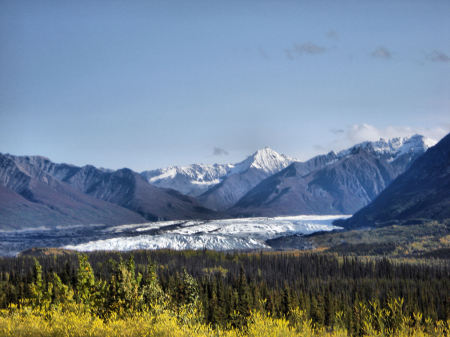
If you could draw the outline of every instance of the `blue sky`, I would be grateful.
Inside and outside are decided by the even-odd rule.
[[[338,150],[359,141],[381,137],[403,136],[418,132],[437,139],[450,131],[450,1],[382,1],[275,1],[269,0],[215,1],[50,1],[0,0],[0,152],[44,155],[55,161],[115,168],[128,167],[138,170],[191,163],[236,162],[260,147],[269,146],[280,152],[302,159],[334,149]]]

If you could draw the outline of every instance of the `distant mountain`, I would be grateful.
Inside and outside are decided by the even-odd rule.
[[[101,223],[106,224],[117,224],[146,222],[144,218],[138,214],[122,207],[95,198],[73,189],[70,185],[59,180],[42,170],[29,170],[14,161],[14,157],[0,154],[0,229],[17,229],[27,227],[64,225],[95,224]]]
[[[46,158],[37,156],[16,156],[0,154],[0,215],[0,226],[17,227],[62,224],[87,224],[96,223],[111,224],[136,223],[161,219],[193,219],[216,218],[218,214],[201,206],[195,199],[185,196],[174,190],[162,189],[152,186],[140,175],[128,169],[113,171],[98,169],[90,165],[82,167],[65,164],[55,164]]]
[[[103,172],[91,166],[86,166],[79,169],[76,173],[63,179],[72,186],[85,193],[99,199],[119,205],[134,211],[149,221],[179,219],[209,219],[219,217],[217,213],[203,207],[193,198],[182,194],[175,190],[158,188],[150,184],[139,174],[129,169],[123,169],[111,172]]]
[[[302,214],[346,214],[353,213],[370,202],[421,155],[433,142],[417,135],[412,137],[360,143],[344,151],[317,156],[305,162],[298,162],[269,148],[259,150],[240,163],[219,165],[193,165],[186,167],[173,167],[139,174],[129,169],[113,171],[88,165],[83,167],[66,164],[57,164],[44,157],[0,154],[0,228],[20,228],[33,226],[87,224],[99,223],[106,224],[139,223],[144,221],[186,219],[212,219],[227,216],[268,216]],[[159,187],[154,185],[175,187],[180,191]],[[198,197],[182,195],[181,191]]]
[[[414,135],[410,137],[398,137],[387,140],[381,138],[380,140],[371,142],[367,141],[356,145],[348,149],[337,153],[339,158],[345,157],[359,149],[362,149],[373,154],[378,158],[387,161],[392,164],[391,167],[399,173],[403,172],[415,159],[426,151],[430,147],[435,145],[436,141],[421,135]]]
[[[371,227],[378,227],[401,223],[428,220],[439,220],[450,219],[450,133],[436,145],[432,147],[412,164],[410,168],[395,180],[371,203],[357,212],[354,216],[347,220],[338,223],[346,228]]]
[[[150,183],[155,186],[163,188],[170,188],[190,196],[199,196],[213,186],[221,182],[224,177],[228,175],[234,166],[233,164],[216,164],[210,165],[198,164],[194,164],[189,166],[172,166],[167,168],[141,172],[141,175]]]
[[[233,190],[237,195],[241,196],[243,191],[247,191],[257,183],[266,177],[281,170],[294,161],[294,160],[278,153],[267,147],[254,153],[243,161],[236,164],[215,164],[211,165],[199,164],[195,164],[187,166],[173,166],[166,168],[142,172],[141,175],[151,184],[158,187],[174,189],[186,195],[198,197],[205,193],[207,195],[200,197],[201,202],[207,207],[212,207],[213,209],[224,210],[238,200],[227,188],[228,184],[233,186]],[[234,176],[229,182],[224,183],[224,187],[217,186],[230,177],[228,176]],[[244,177],[237,177],[241,174],[249,170],[252,172],[245,173]],[[251,173],[255,174],[254,178]]]
[[[279,153],[267,147],[254,153],[243,161],[234,165],[228,173],[219,184],[215,185],[197,198],[201,204],[210,209],[221,211],[225,210],[232,206],[243,196],[260,182],[266,178],[278,172],[286,167],[295,160]]]
[[[386,140],[382,138],[377,141],[368,141],[357,144],[345,150],[339,152],[337,156],[343,157],[351,153],[356,149],[360,148],[378,154],[380,158],[390,160],[398,158],[406,154],[412,154],[426,151],[428,148],[435,145],[436,141],[418,134],[408,137],[398,137]]]
[[[264,216],[306,214],[351,214],[369,203],[399,175],[407,169],[412,162],[426,151],[432,141],[422,136],[416,135],[408,138],[395,138],[387,141],[382,139],[376,142],[365,142],[354,146],[337,154],[331,152],[327,155],[315,157],[303,163],[294,163],[278,173],[264,180],[239,200],[229,211],[234,216]]]

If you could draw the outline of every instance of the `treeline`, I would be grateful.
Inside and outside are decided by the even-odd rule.
[[[201,321],[219,327],[244,327],[252,310],[268,313],[273,317],[291,318],[297,307],[317,326],[330,327],[340,324],[351,334],[356,335],[363,332],[362,317],[372,310],[383,308],[395,308],[399,315],[417,319],[414,313],[421,313],[420,320],[445,321],[450,317],[450,267],[447,261],[436,260],[430,264],[393,262],[387,259],[364,260],[323,254],[261,253],[225,253],[209,251],[135,251],[131,253],[97,252],[82,256],[75,255],[30,257],[0,258],[0,307],[23,306],[49,306],[72,301],[91,308],[97,316],[106,318],[112,313],[125,314],[147,309],[158,300],[162,300],[174,309],[190,305],[201,314]]]

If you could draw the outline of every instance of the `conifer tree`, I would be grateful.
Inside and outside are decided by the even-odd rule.
[[[79,254],[78,257],[78,269],[77,273],[76,294],[76,298],[77,302],[83,304],[87,308],[93,307],[95,300],[96,293],[95,284],[95,279],[92,267],[88,261],[87,255],[83,255]]]
[[[287,318],[291,310],[291,302],[292,302],[289,288],[286,283],[285,286],[283,290],[281,302],[281,314],[285,316]]]
[[[33,281],[30,285],[29,288],[31,296],[31,305],[34,307],[40,307],[43,305],[45,289],[44,288],[44,284],[42,274],[42,267],[36,258],[34,260],[33,277]]]
[[[165,295],[161,287],[156,271],[156,266],[149,260],[146,276],[143,280],[143,288],[142,290],[144,303],[151,308],[158,304],[163,304],[166,300]]]
[[[121,259],[119,263],[114,266],[113,270],[113,274],[107,291],[107,295],[109,310],[122,314],[126,314],[131,313],[139,308],[141,308],[143,303],[143,295],[140,289],[140,285],[142,278],[140,273],[136,278],[134,258],[131,255],[129,261],[126,263]]]
[[[73,300],[73,290],[68,287],[67,285],[63,284],[59,276],[54,272],[53,272],[50,283],[52,284],[52,292],[51,303],[56,305],[65,303],[70,302]]]

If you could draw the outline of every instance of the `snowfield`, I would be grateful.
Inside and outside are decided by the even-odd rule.
[[[153,223],[117,226],[106,229],[107,231],[116,235],[124,234],[123,236],[91,241],[75,245],[65,245],[64,248],[73,249],[81,251],[109,250],[160,249],[164,248],[177,250],[190,249],[233,250],[270,249],[265,240],[296,234],[309,234],[319,231],[328,231],[340,228],[332,225],[332,221],[349,216],[337,215],[318,216],[310,215],[267,218],[249,218],[203,221],[165,221]]]

